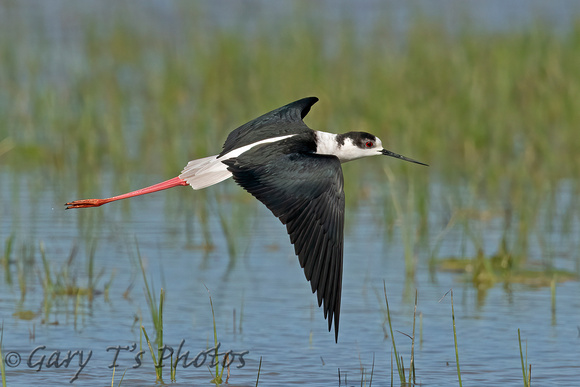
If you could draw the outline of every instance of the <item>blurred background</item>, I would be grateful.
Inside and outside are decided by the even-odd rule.
[[[156,373],[147,350],[141,368],[133,370],[129,355],[113,377],[106,346],[143,343],[142,324],[157,341],[160,289],[164,289],[165,342],[175,346],[184,338],[192,354],[213,346],[215,326],[222,349],[249,350],[244,368],[231,368],[230,385],[255,384],[262,357],[260,381],[266,385],[290,383],[387,383],[391,377],[392,342],[383,288],[386,283],[393,328],[416,338],[414,349],[416,384],[451,385],[458,380],[448,289],[454,288],[458,346],[463,381],[474,383],[524,383],[523,362],[533,363],[532,381],[567,384],[577,380],[579,352],[580,194],[580,3],[532,1],[199,1],[5,1],[0,1],[0,307],[3,324],[3,354],[13,350],[23,354],[42,344],[52,351],[84,348],[96,353],[75,384],[109,383],[129,368],[122,384],[155,385]],[[320,98],[304,121],[312,128],[331,132],[368,131],[380,137],[386,148],[431,165],[427,168],[382,157],[343,165],[347,198],[343,298],[339,344],[335,344],[291,248],[284,227],[260,204],[231,181],[200,191],[181,188],[88,210],[63,211],[63,203],[76,199],[113,196],[177,176],[188,160],[218,153],[229,131],[270,110],[309,95]],[[76,370],[47,368],[38,373],[23,363],[5,370],[10,386],[48,380],[58,385],[68,381]],[[204,367],[177,370],[176,384],[209,383],[214,377]],[[395,331],[394,336],[408,376],[411,339]],[[418,293],[416,330],[413,335],[415,289]]]

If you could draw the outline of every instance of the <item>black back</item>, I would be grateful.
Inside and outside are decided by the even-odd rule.
[[[243,125],[232,131],[228,136],[223,146],[223,149],[219,156],[221,156],[237,148],[254,143],[261,140],[286,135],[304,133],[312,130],[303,122],[303,118],[308,114],[312,105],[319,100],[315,97],[308,97],[296,101],[269,112]]]

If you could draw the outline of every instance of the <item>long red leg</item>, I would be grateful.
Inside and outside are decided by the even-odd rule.
[[[166,181],[141,189],[124,194],[104,199],[90,199],[76,200],[65,204],[67,209],[80,208],[97,207],[110,202],[114,201],[147,194],[179,186],[185,186],[189,184],[178,177],[176,177]]]

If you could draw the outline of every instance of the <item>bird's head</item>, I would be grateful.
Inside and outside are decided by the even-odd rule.
[[[347,132],[349,133],[339,134],[336,139],[338,143],[339,151],[339,155],[338,156],[342,162],[350,161],[364,157],[378,155],[384,155],[393,157],[410,162],[416,163],[422,165],[428,166],[427,164],[411,159],[383,148],[382,141],[377,137],[369,133],[363,132]]]

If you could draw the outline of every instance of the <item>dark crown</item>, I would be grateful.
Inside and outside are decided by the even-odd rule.
[[[346,138],[350,138],[355,146],[359,147],[364,149],[366,141],[371,141],[376,142],[376,137],[370,133],[364,132],[353,131],[348,133],[338,134],[336,137],[339,147],[344,145]]]

